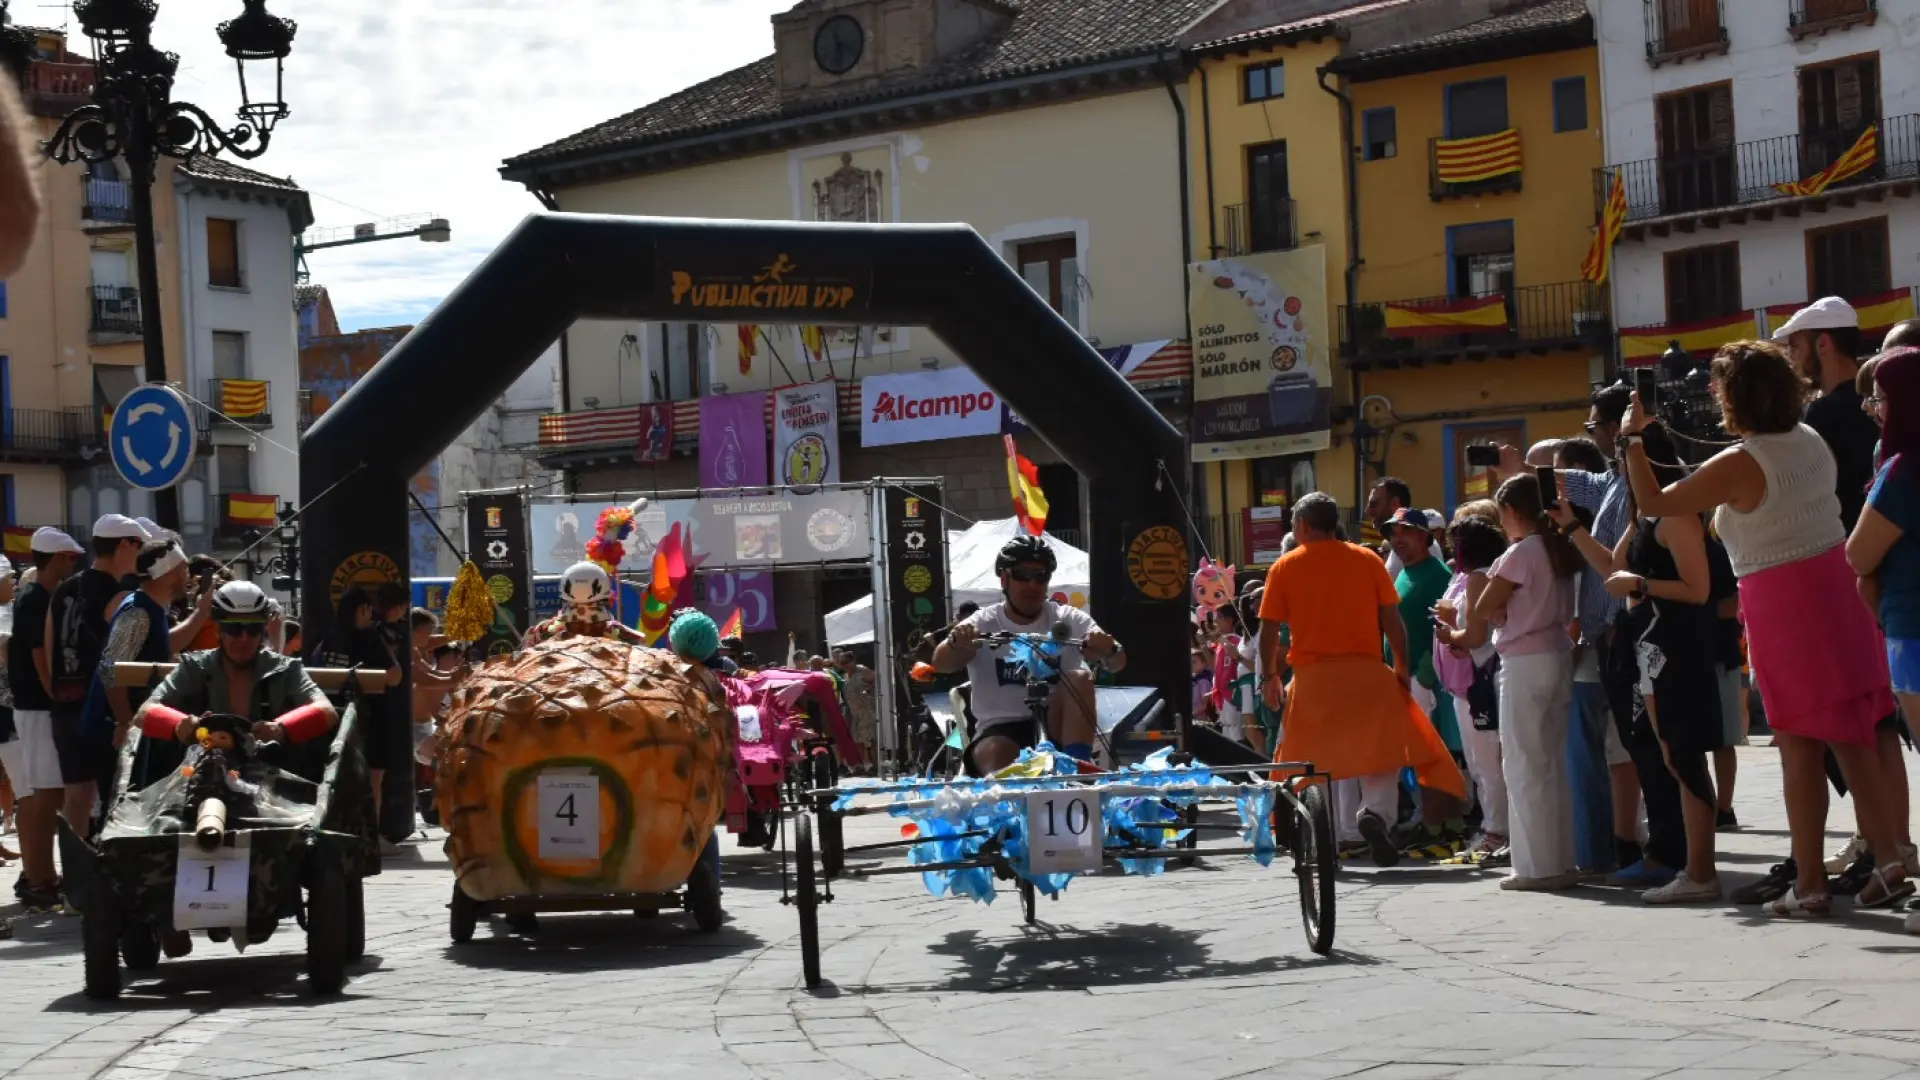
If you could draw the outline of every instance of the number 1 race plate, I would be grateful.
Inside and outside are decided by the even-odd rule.
[[[222,846],[210,852],[200,850],[192,833],[181,833],[177,860],[173,910],[173,927],[177,930],[212,929],[238,927],[246,925],[250,880],[250,852],[247,833],[235,834],[233,846]]]
[[[1078,789],[1030,792],[1026,797],[1026,815],[1030,870],[1036,875],[1099,871],[1102,867],[1103,821],[1098,791]]]
[[[599,779],[590,772],[555,771],[541,773],[538,779],[538,803],[539,825],[538,858],[545,860],[567,860],[598,861],[601,856]]]

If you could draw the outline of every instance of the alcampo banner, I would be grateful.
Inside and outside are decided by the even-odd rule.
[[[1317,451],[1328,447],[1332,388],[1324,247],[1309,244],[1298,249],[1190,264],[1190,313],[1194,336],[1194,373],[1193,456],[1196,461],[1256,458]]]

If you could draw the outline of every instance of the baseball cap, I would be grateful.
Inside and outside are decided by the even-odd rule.
[[[155,538],[139,523],[131,518],[118,514],[110,513],[100,517],[95,523],[91,532],[94,537],[109,539],[136,539],[144,542]]]
[[[1848,302],[1840,297],[1831,296],[1818,299],[1798,311],[1771,336],[1775,342],[1785,342],[1793,333],[1804,330],[1820,330],[1859,327],[1858,314]]]
[[[85,553],[80,544],[62,530],[47,525],[36,530],[31,539],[31,550],[36,553],[45,554],[66,554],[81,555]]]
[[[1438,516],[1430,511],[1425,511],[1409,507],[1402,507],[1395,510],[1388,523],[1395,526],[1403,526],[1431,532],[1440,525],[1434,524],[1434,520]]]

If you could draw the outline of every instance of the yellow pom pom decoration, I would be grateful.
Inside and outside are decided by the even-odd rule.
[[[484,637],[494,622],[494,600],[477,565],[470,560],[462,565],[448,597],[444,629],[446,636],[453,641],[474,642]]]

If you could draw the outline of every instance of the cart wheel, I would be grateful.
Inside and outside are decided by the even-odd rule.
[[[523,912],[506,915],[505,920],[506,924],[511,931],[522,936],[531,936],[537,933],[539,928],[538,915],[532,912]]]
[[[1034,884],[1030,881],[1023,878],[1018,883],[1018,890],[1024,922],[1028,925],[1033,925],[1037,923],[1037,914],[1036,910],[1037,892]]]
[[[349,934],[348,887],[344,868],[324,856],[315,860],[314,877],[307,896],[307,921],[306,958],[311,993],[320,996],[337,994],[344,984]]]
[[[840,877],[844,868],[843,818],[833,809],[834,796],[826,795],[815,799],[814,812],[818,823],[822,874],[830,882]],[[813,755],[813,787],[818,788],[837,788],[838,777],[832,757],[827,752]]]
[[[449,906],[449,925],[450,937],[454,944],[466,944],[470,942],[476,929],[479,913],[477,903],[468,896],[456,882]]]
[[[718,841],[711,837],[686,884],[686,905],[700,933],[715,933],[721,929],[724,918],[721,897],[720,864]]]
[[[1335,932],[1335,879],[1339,863],[1326,784],[1315,784],[1305,789],[1300,802],[1297,845],[1294,849],[1294,858],[1299,879],[1305,931],[1312,952],[1325,956],[1331,951]]]
[[[154,970],[159,963],[161,947],[158,928],[154,923],[129,921],[121,930],[119,946],[121,956],[128,970],[134,972],[144,972]]]
[[[108,906],[104,901],[89,904],[83,915],[84,987],[86,996],[98,1000],[116,1000],[121,992],[119,932],[112,915],[104,909]]]
[[[349,962],[356,962],[364,957],[366,940],[365,925],[364,889],[363,878],[350,877],[346,880],[345,897],[346,926],[345,945],[345,959]]]
[[[799,913],[801,943],[805,984],[811,990],[821,985],[818,921],[818,897],[815,890],[815,869],[811,818],[805,815],[796,815],[794,822],[794,849],[797,877],[794,901]]]

